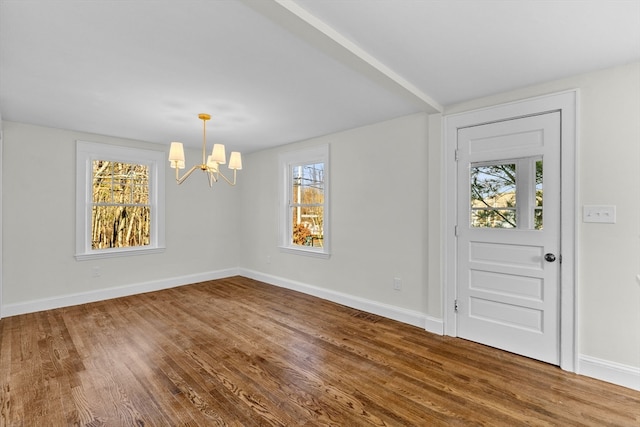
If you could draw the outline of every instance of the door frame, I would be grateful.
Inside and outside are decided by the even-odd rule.
[[[457,288],[457,252],[455,232],[457,213],[457,185],[455,152],[457,144],[457,129],[545,113],[559,111],[561,115],[561,188],[560,251],[562,258],[559,281],[560,363],[560,367],[564,370],[575,372],[577,351],[577,316],[576,268],[577,255],[576,232],[576,195],[577,172],[576,165],[578,130],[577,115],[579,93],[577,89],[455,114],[445,115],[442,137],[444,170],[442,193],[443,197],[443,221],[442,225],[443,241],[443,319],[445,335],[457,336],[457,320],[454,308]]]
[[[2,245],[3,235],[3,220],[2,213],[3,207],[2,203],[3,193],[3,183],[2,179],[4,158],[3,141],[4,137],[2,117],[0,112],[0,319],[2,319],[3,309],[2,297],[3,291],[2,282],[3,284],[3,265],[2,261],[3,257],[3,249]]]

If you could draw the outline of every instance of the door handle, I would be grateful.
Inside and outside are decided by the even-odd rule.
[[[556,256],[555,255],[551,253],[548,253],[544,255],[544,259],[548,262],[554,262],[556,260]]]

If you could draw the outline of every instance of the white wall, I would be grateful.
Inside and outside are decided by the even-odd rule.
[[[609,364],[640,369],[640,287],[636,277],[640,270],[640,62],[628,65],[568,78],[445,108],[445,115],[575,88],[580,88],[578,151],[577,242],[578,352],[584,360],[604,361]],[[582,223],[582,206],[589,204],[615,205],[617,209],[617,224]],[[640,388],[640,375],[635,386]]]
[[[215,277],[218,272],[237,269],[238,252],[237,219],[238,190],[221,183],[209,190],[206,178],[197,172],[179,187],[175,184],[173,170],[167,167],[166,188],[166,252],[158,254],[85,261],[75,261],[75,140],[82,140],[168,151],[165,146],[4,121],[3,198],[3,316],[75,302],[124,294],[141,290],[186,283],[198,278]],[[199,161],[199,152],[187,152],[187,163]],[[100,267],[101,277],[92,277],[92,267]]]
[[[276,283],[285,281],[320,288],[334,296],[359,299],[370,310],[382,312],[386,305],[410,312],[419,318],[427,313],[430,306],[440,307],[440,301],[430,302],[427,290],[427,190],[425,186],[428,163],[428,117],[423,113],[339,133],[288,146],[258,152],[247,156],[245,184],[241,197],[242,246],[240,266],[258,278]],[[331,258],[321,259],[280,252],[278,247],[278,154],[284,151],[318,144],[329,144],[331,176]],[[402,291],[393,290],[393,280],[398,275],[402,280]]]

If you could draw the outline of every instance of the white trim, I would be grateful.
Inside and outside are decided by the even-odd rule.
[[[377,315],[422,328],[431,333],[443,335],[443,324],[441,320],[428,316],[423,313],[351,295],[280,277],[271,275],[248,269],[240,268],[240,275],[256,280],[276,286],[296,291]]]
[[[3,194],[3,183],[2,179],[4,158],[3,143],[4,135],[2,118],[0,112],[0,320],[5,315],[2,308],[3,292],[3,261],[2,263],[3,255],[3,248],[2,244],[3,238],[3,223],[2,212],[3,208],[2,204]]]
[[[128,147],[99,143],[82,141],[78,140],[76,144],[76,249],[75,258],[79,261],[92,259],[155,253],[165,251],[165,183],[164,151]],[[128,162],[148,165],[149,169],[150,200],[151,210],[151,241],[148,246],[131,248],[115,248],[99,250],[93,250],[90,243],[91,225],[90,221],[91,215],[92,180],[92,160],[107,160],[121,162]]]
[[[328,143],[308,148],[284,152],[279,155],[278,177],[279,181],[279,236],[278,247],[281,252],[328,259],[330,257],[331,237],[331,212],[330,208],[331,202],[330,171],[330,153]],[[296,165],[306,164],[323,163],[324,167],[324,193],[323,248],[302,247],[292,244],[291,229],[292,222],[289,197],[289,191],[291,183],[291,166]]]
[[[424,329],[428,332],[433,333],[439,335],[444,335],[444,323],[442,319],[435,318],[427,315],[423,315],[424,317]]]
[[[578,359],[578,366],[577,373],[583,375],[622,386],[640,391],[640,368],[617,363],[585,355],[580,355]]]
[[[52,297],[13,304],[9,304],[3,307],[3,313],[7,316],[11,316],[89,303],[166,289],[187,285],[200,282],[230,277],[238,275],[238,268],[226,269],[157,280],[92,291]]]
[[[313,14],[308,11],[294,0],[276,0],[270,1],[250,0],[251,8],[257,8],[268,16],[274,17],[279,24],[301,36],[316,48],[327,53],[344,66],[356,69],[366,77],[381,84],[386,88],[408,100],[420,110],[429,113],[434,113],[442,111],[442,106],[426,93],[372,55],[350,39]]]
[[[78,261],[82,261],[96,259],[114,258],[116,257],[140,255],[146,255],[165,252],[165,247],[147,249],[143,247],[141,248],[128,248],[106,249],[85,254],[76,254],[74,258]]]
[[[443,303],[444,333],[456,337],[456,318],[454,310],[456,274],[456,240],[454,234],[456,215],[456,191],[447,191],[457,189],[455,161],[455,154],[457,131],[460,128],[483,124],[553,111],[561,111],[561,184],[561,227],[562,263],[560,269],[561,302],[560,311],[560,368],[575,372],[577,351],[576,314],[576,266],[577,258],[576,227],[577,186],[578,181],[576,163],[577,159],[578,101],[579,93],[577,89],[450,115],[444,117],[443,136],[442,140],[444,161],[442,190],[445,197],[445,212],[442,226],[444,250],[443,254],[444,276]]]
[[[316,249],[308,248],[304,247],[298,248],[290,246],[285,246],[279,245],[278,248],[280,252],[293,254],[306,256],[326,259],[330,258],[330,253]]]

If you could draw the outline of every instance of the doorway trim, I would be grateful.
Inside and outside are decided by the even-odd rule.
[[[450,115],[444,116],[443,149],[444,172],[443,183],[444,219],[442,224],[444,265],[443,280],[443,318],[445,335],[457,336],[457,321],[454,308],[456,299],[457,267],[455,227],[457,215],[457,185],[455,153],[458,129],[549,112],[559,111],[561,115],[561,221],[560,239],[562,262],[560,266],[559,312],[560,330],[560,367],[564,370],[576,372],[577,345],[576,274],[577,247],[576,240],[576,195],[576,180],[577,130],[577,114],[579,93],[577,89]]]
[[[4,156],[3,141],[4,137],[2,117],[0,113],[0,320],[3,316],[3,297],[2,299],[3,289],[2,285],[3,281],[3,265],[2,261],[3,257],[3,249],[2,245],[3,235],[3,222],[2,213],[3,207],[2,203],[3,193],[3,184],[2,180],[3,168]]]

